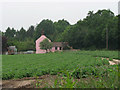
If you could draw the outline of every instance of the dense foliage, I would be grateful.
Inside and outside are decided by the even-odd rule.
[[[35,43],[35,40],[39,38],[43,32],[50,40],[54,41],[58,41],[62,42],[63,41],[68,42],[70,46],[76,49],[88,49],[92,50],[99,49],[105,49],[106,47],[106,41],[108,36],[108,48],[106,49],[110,49],[113,50],[118,49],[118,36],[119,38],[118,31],[118,16],[115,16],[113,12],[112,11],[103,9],[104,10],[98,10],[95,14],[93,11],[89,11],[87,16],[83,20],[79,20],[76,24],[72,25],[69,24],[69,22],[63,19],[64,20],[59,20],[56,22],[46,19],[47,20],[42,20],[38,25],[37,23],[36,27],[32,26],[30,26],[28,30],[25,30],[23,27],[19,30],[15,30],[13,27],[12,29],[8,27],[6,31],[3,35],[5,35],[8,39],[9,42],[8,45],[16,45],[16,46],[18,49],[18,51],[25,50],[20,47],[19,46],[20,43],[27,43],[26,40],[30,39],[31,41],[31,43]],[[31,44],[32,50],[36,49],[35,48],[34,44]],[[30,48],[26,48],[27,51]],[[16,42],[19,41],[19,43]],[[25,49],[24,45],[23,46]],[[108,34],[107,32],[108,30]]]
[[[118,41],[117,42],[118,38],[118,30],[117,26],[118,21],[118,17],[114,16],[114,14],[109,10],[99,10],[99,11],[95,13],[91,12],[89,12],[87,17],[82,21],[83,20],[80,20],[74,25],[68,28],[66,28],[66,29],[63,33],[63,39],[61,40],[68,41],[71,46],[73,46],[73,48],[86,49],[105,49],[106,47],[106,31],[108,28],[108,41],[109,49],[117,49]]]
[[[40,49],[46,50],[47,53],[48,51],[49,50],[52,48],[52,44],[51,41],[50,43],[48,39],[44,39],[40,44]]]

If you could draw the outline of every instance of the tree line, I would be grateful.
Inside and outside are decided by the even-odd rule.
[[[106,49],[106,34],[108,37],[108,49],[111,50],[116,50],[118,47],[118,36],[119,38],[118,31],[118,14],[116,17],[113,12],[109,10],[104,9],[102,10],[98,10],[95,14],[93,11],[89,11],[87,15],[83,20],[79,20],[76,24],[72,25],[66,20],[63,19],[56,22],[54,22],[48,19],[43,20],[38,24],[35,26],[31,25],[28,30],[26,30],[22,27],[20,30],[16,30],[13,28],[8,27],[6,31],[4,32],[2,32],[2,37],[6,40],[6,44],[4,40],[3,43],[5,47],[4,48],[8,46],[15,45],[18,49],[18,51],[35,50],[35,41],[40,37],[44,30],[44,33],[51,41],[56,42],[68,42],[70,46],[74,48],[75,49],[94,50],[99,49]],[[108,30],[108,35],[106,31],[106,30]]]

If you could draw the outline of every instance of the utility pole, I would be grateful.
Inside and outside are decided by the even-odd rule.
[[[106,27],[106,49],[108,49],[108,27]]]

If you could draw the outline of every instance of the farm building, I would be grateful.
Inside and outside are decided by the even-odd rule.
[[[10,46],[6,49],[8,49],[8,54],[11,55],[17,54],[17,48],[14,46]]]
[[[53,42],[53,45],[51,50],[50,51],[52,52],[59,51],[63,50],[64,47],[68,45],[68,43],[66,42]],[[46,50],[40,49],[40,41],[41,43],[44,39],[48,39],[50,43],[52,41],[45,36],[46,35],[41,35],[41,37],[36,40],[36,51],[37,55],[39,53],[46,53]]]

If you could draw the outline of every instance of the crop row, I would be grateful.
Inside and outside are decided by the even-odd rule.
[[[95,50],[97,51],[83,51],[69,52],[70,53],[75,53],[81,55],[90,55],[94,57],[102,57],[109,58],[120,59],[119,54],[119,52],[117,51],[101,51]]]
[[[95,68],[100,66],[109,65],[109,63],[106,59],[102,60],[100,59],[102,58],[97,58],[90,55],[85,55],[76,53],[60,52],[56,53],[39,54],[22,55],[3,55],[2,68],[2,79],[7,80],[5,79],[19,78],[28,77],[39,76],[47,74],[56,74],[62,70],[66,69],[67,70],[72,71],[76,68],[81,67],[86,67],[93,66],[91,67]]]

